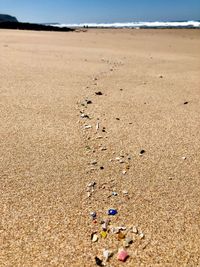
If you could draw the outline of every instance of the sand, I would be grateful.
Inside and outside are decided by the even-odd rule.
[[[130,256],[126,263],[119,263],[116,253],[105,266],[200,266],[200,167],[200,108],[199,90],[200,80],[200,39],[199,30],[89,30],[85,32],[61,33],[0,30],[0,37],[0,213],[0,266],[17,266],[21,267],[38,266],[95,266],[95,256],[103,259],[102,252],[104,248],[116,252],[123,242],[118,240],[109,232],[106,239],[100,239],[95,243],[91,243],[91,234],[96,231],[99,235],[100,221],[107,217],[106,213],[109,208],[117,208],[118,214],[112,217],[110,226],[135,226],[146,235],[142,240],[135,234],[135,241],[127,250]],[[94,192],[88,197],[87,184],[96,181]],[[97,211],[97,225],[93,222],[90,216],[91,211]],[[91,118],[80,118],[80,111]],[[93,103],[84,105],[86,97]],[[120,156],[124,163],[120,163],[115,158]],[[145,152],[141,157],[139,153],[143,148]],[[103,92],[101,96],[94,95],[99,91]],[[117,192],[118,196],[111,196],[112,192]],[[97,165],[90,165],[96,159]],[[85,130],[85,125],[93,127]],[[123,190],[128,191],[128,195],[123,194]],[[99,130],[95,130],[99,121]]]

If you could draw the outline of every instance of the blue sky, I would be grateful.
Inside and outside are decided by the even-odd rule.
[[[74,23],[87,23],[94,22],[98,23],[103,22],[107,23],[116,22],[141,21],[153,21],[157,20],[161,21],[178,20],[200,20],[200,0],[122,0],[0,0],[0,13],[9,14],[16,16],[21,21],[38,22],[42,23],[47,22]]]

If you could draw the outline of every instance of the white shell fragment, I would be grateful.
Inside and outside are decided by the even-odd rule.
[[[97,242],[98,241],[98,237],[97,234],[94,234],[92,238],[92,242]]]
[[[145,236],[143,232],[140,232],[139,235],[140,239],[144,239]]]
[[[138,233],[138,230],[136,226],[133,226],[132,228],[132,232],[136,234]]]
[[[86,125],[85,124],[84,129],[89,129],[93,127],[90,125]]]

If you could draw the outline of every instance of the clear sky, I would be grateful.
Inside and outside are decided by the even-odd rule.
[[[104,22],[102,23],[137,21],[154,21],[156,20],[161,21],[184,20],[200,20],[200,0],[125,0],[0,0],[0,14],[8,14],[16,16],[18,20],[23,21],[43,23],[47,22],[74,23],[88,23],[93,22],[97,23]]]

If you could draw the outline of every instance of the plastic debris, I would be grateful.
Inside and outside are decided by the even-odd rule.
[[[113,254],[113,253],[108,250],[104,250],[103,253],[103,258],[104,256],[106,263],[109,259]]]
[[[104,266],[102,264],[103,261],[97,257],[95,257],[95,259],[96,265],[100,266]]]
[[[128,252],[127,254],[126,250],[122,249],[120,249],[118,253],[117,259],[120,261],[125,262],[126,261],[128,257]]]
[[[114,216],[115,215],[118,213],[117,210],[113,209],[109,209],[108,211],[108,215]]]
[[[101,237],[105,239],[107,236],[107,232],[105,231],[101,231],[100,233]]]

